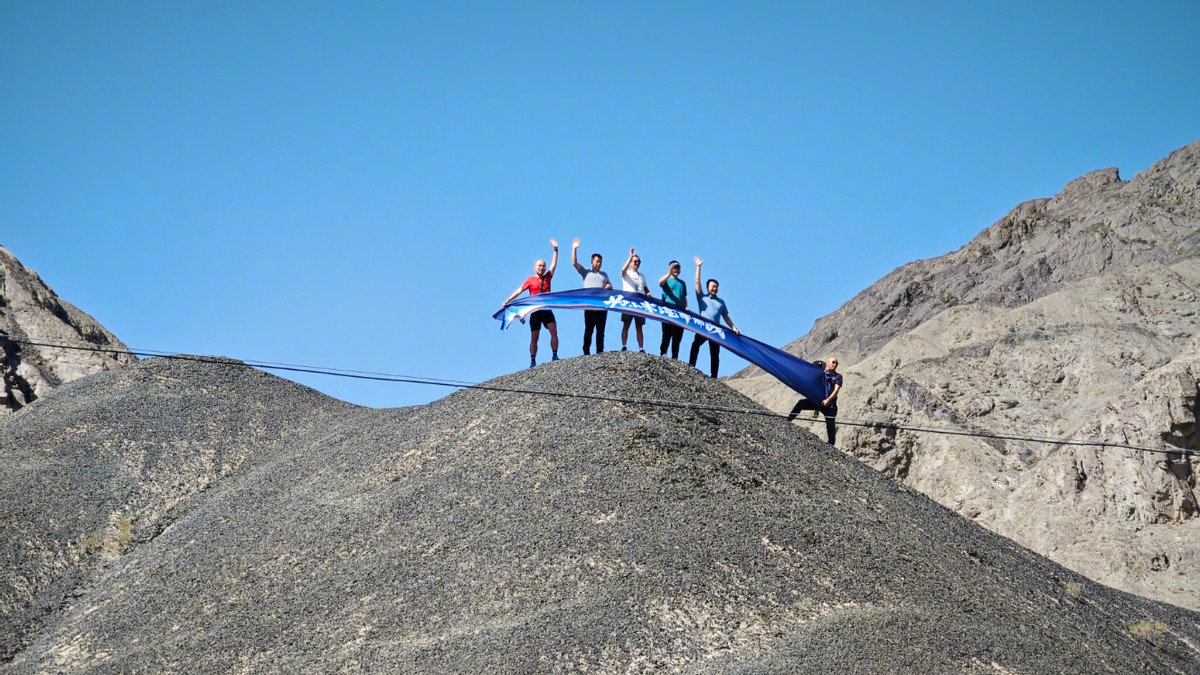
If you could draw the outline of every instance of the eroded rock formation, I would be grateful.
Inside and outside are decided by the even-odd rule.
[[[1127,182],[1113,168],[1097,171],[1070,182],[1057,197],[1024,202],[957,252],[899,267],[826,318],[786,349],[809,360],[839,354],[846,383],[839,412],[844,420],[880,420],[929,427],[946,426],[999,435],[1089,439],[1169,450],[1199,450],[1197,392],[1200,387],[1200,140],[1181,149]],[[1190,608],[1200,608],[1200,537],[1194,460],[1181,455],[845,426],[837,443],[843,450],[984,525],[1103,583]],[[774,410],[788,410],[796,396],[770,378],[750,368],[729,383]]]
[[[70,348],[93,345],[125,351],[126,347],[94,319],[59,297],[33,271],[26,268],[7,250],[0,246],[0,381],[0,415],[8,414],[43,396],[55,387],[85,376],[130,363],[136,360],[134,356]],[[38,341],[62,346],[25,344],[4,339],[6,337]]]

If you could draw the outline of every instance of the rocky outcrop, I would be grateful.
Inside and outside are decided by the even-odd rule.
[[[239,364],[152,359],[68,384],[19,414],[0,419],[0,635],[0,671],[11,672],[797,673],[1193,673],[1200,670],[1200,614],[1098,585],[981,527],[836,451],[684,364],[638,353],[608,353],[547,363],[420,406],[391,410],[358,408]],[[582,380],[619,400],[586,400],[570,395]],[[675,407],[648,406],[646,400],[680,401]]]
[[[59,297],[33,271],[26,268],[7,250],[0,246],[0,380],[0,415],[8,414],[47,394],[52,388],[85,376],[130,363],[136,360],[132,355],[70,348],[96,346],[126,351],[126,347],[94,319]],[[25,344],[3,339],[5,337],[19,338],[60,345],[56,346]]]
[[[1103,583],[1187,607],[1200,608],[1200,539],[1194,461],[1172,450],[1200,450],[1196,406],[1200,372],[1200,140],[1176,152],[1130,181],[1121,181],[1115,169],[1097,171],[1070,182],[1057,197],[1023,203],[957,252],[900,267],[827,317],[786,349],[808,359],[840,354],[846,383],[839,408],[843,421],[897,421],[909,425],[973,430],[982,434],[1087,439],[1166,450],[1162,453],[860,427],[844,427],[838,443],[843,450],[986,526]],[[788,410],[796,396],[760,372],[747,369],[729,383],[770,408]]]

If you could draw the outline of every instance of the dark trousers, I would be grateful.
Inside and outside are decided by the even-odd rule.
[[[590,350],[592,341],[592,332],[595,328],[596,336],[596,350],[598,354],[604,351],[604,335],[608,312],[605,310],[585,310],[584,314],[585,324],[583,342],[583,354],[590,354]]]
[[[669,344],[672,359],[678,359],[684,328],[668,324],[664,322],[662,325],[662,340],[660,346],[660,356],[666,356]]]
[[[825,419],[828,441],[829,445],[834,445],[836,437],[836,407],[825,408],[818,403],[805,399],[800,399],[789,414],[788,419],[790,421],[795,419],[799,412],[806,410],[814,410],[822,413]]]
[[[709,343],[711,374],[714,379],[718,376],[719,362],[719,345],[711,341],[707,338],[697,335],[694,339],[690,351],[689,364],[694,367],[696,366],[700,348],[705,342]]]

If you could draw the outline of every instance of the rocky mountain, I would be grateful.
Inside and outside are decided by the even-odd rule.
[[[7,336],[63,345],[95,345],[125,351],[126,347],[94,319],[59,297],[33,271],[26,268],[5,248],[0,247],[0,381],[0,416],[8,414],[47,394],[52,388],[85,376],[133,362],[135,357],[125,354],[114,354],[52,346],[22,344],[2,339]]]
[[[1200,386],[1200,144],[1197,140],[1130,180],[1121,180],[1116,168],[1097,171],[1070,182],[1056,197],[1023,203],[956,252],[900,267],[815,324],[810,332],[785,349],[811,361],[838,354],[846,381],[838,412],[844,422],[875,420],[922,427],[948,427],[988,434],[1084,439],[1162,449],[1170,454],[862,427],[843,427],[837,443],[844,451],[985,526],[1104,584],[1200,610],[1200,526],[1194,459],[1172,451],[1200,451],[1197,399]],[[729,383],[774,411],[788,411],[797,396],[757,370],[747,369]]]
[[[254,672],[925,673],[1193,673],[1200,670],[1200,614],[1098,585],[972,522],[775,417],[732,389],[676,362],[636,353],[607,353],[545,364],[418,407],[384,410],[359,408],[241,365],[153,359],[72,382],[0,422],[0,635],[4,672]],[[596,400],[538,392],[576,392],[581,381],[620,400]]]

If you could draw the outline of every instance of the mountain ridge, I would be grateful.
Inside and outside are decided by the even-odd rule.
[[[33,271],[23,266],[11,252],[0,245],[0,338],[8,337],[32,343],[0,339],[0,416],[8,414],[47,394],[54,387],[94,373],[132,363],[137,360],[116,337],[93,318],[59,296]],[[55,344],[74,346],[83,345],[108,348],[115,352],[58,348]]]
[[[987,433],[1107,441],[1159,448],[1198,450],[1196,401],[1200,370],[1196,363],[1200,327],[1200,144],[1199,140],[1178,150],[1127,182],[1113,168],[1094,171],[1072,181],[1054,198],[1025,201],[955,252],[898,267],[831,314],[816,321],[812,330],[785,348],[809,360],[839,354],[846,385],[840,397],[842,417],[926,425],[950,424]],[[852,428],[844,431],[840,445],[850,454],[924,492],[946,506],[1106,584],[1200,609],[1196,475],[1186,457],[1015,442],[993,442],[916,433]],[[788,410],[796,396],[751,367],[733,376],[728,383],[772,410]]]

